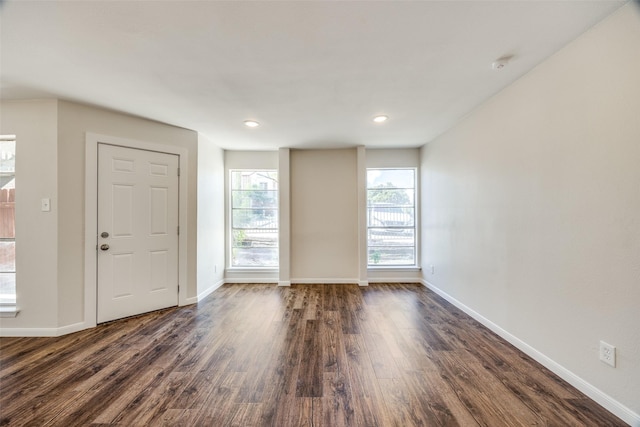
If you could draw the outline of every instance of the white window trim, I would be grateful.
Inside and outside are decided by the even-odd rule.
[[[0,306],[0,318],[13,318],[17,317],[17,316],[20,311],[16,304],[4,304]]]
[[[14,290],[15,288],[14,301],[12,302],[6,302],[0,303],[0,318],[13,318],[17,316],[20,311],[17,305],[17,275],[15,270],[14,273]],[[8,134],[6,135],[0,135],[0,141],[5,142],[12,142],[15,144],[17,139],[16,135],[12,134]],[[15,259],[17,253],[14,248],[14,264],[16,262]],[[14,180],[16,176],[15,164],[14,165]],[[15,235],[13,239],[6,239],[9,240],[13,240],[15,245],[16,240]],[[16,220],[15,213],[14,214],[14,221]],[[15,148],[17,151],[17,146]]]
[[[233,253],[233,209],[232,198],[233,194],[232,183],[232,173],[239,171],[272,171],[277,173],[278,177],[278,185],[277,190],[278,204],[277,211],[279,220],[280,204],[280,174],[278,168],[228,168],[227,185],[227,235],[227,255],[226,270],[235,273],[271,273],[279,271],[280,255],[279,247],[280,243],[278,238],[278,265],[274,266],[246,266],[242,265],[236,266],[232,265]],[[280,236],[281,225],[279,221],[277,231]]]
[[[420,260],[420,207],[419,168],[414,166],[406,167],[402,166],[396,167],[366,167],[366,173],[370,170],[414,170],[414,227],[414,264],[395,264],[373,265],[369,264],[369,260],[368,253],[369,249],[368,238],[369,225],[368,220],[368,180],[365,180],[365,206],[367,218],[366,221],[366,258],[367,270],[378,271],[395,271],[399,272],[403,271],[410,272],[421,271]]]

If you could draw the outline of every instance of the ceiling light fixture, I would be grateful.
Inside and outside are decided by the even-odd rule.
[[[382,123],[388,120],[388,116],[384,115],[378,115],[373,118],[373,121],[376,123]]]
[[[245,120],[244,122],[245,126],[249,127],[250,128],[255,128],[261,125],[260,124],[260,123],[256,121],[252,120]]]

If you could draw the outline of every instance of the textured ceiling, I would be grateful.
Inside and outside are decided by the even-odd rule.
[[[225,149],[325,148],[365,145],[369,147],[420,147],[448,129],[466,114],[625,3],[612,0],[564,1],[281,1],[138,1],[4,1],[0,6],[1,32],[1,96],[5,99],[56,97],[105,107],[195,130]],[[491,62],[507,54],[514,57],[503,71],[492,71]],[[375,114],[386,114],[391,118],[382,125],[370,121]],[[255,119],[263,125],[253,130],[242,125],[245,119]]]

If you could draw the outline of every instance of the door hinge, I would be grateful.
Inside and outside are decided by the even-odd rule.
[[[180,176],[180,168],[177,168],[177,176]]]
[[[180,235],[180,226],[177,226],[177,235]]]
[[[180,285],[178,285],[177,289],[178,291],[178,295],[180,291]]]

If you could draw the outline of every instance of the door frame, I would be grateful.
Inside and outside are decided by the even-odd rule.
[[[178,217],[180,232],[178,239],[178,278],[179,282],[178,305],[182,306],[190,303],[187,297],[188,234],[187,219],[188,171],[188,150],[184,148],[165,144],[140,141],[87,132],[85,138],[85,230],[84,317],[85,327],[95,327],[97,323],[97,256],[98,232],[97,227],[98,205],[98,144],[104,144],[164,153],[178,155],[180,171],[178,203]]]

